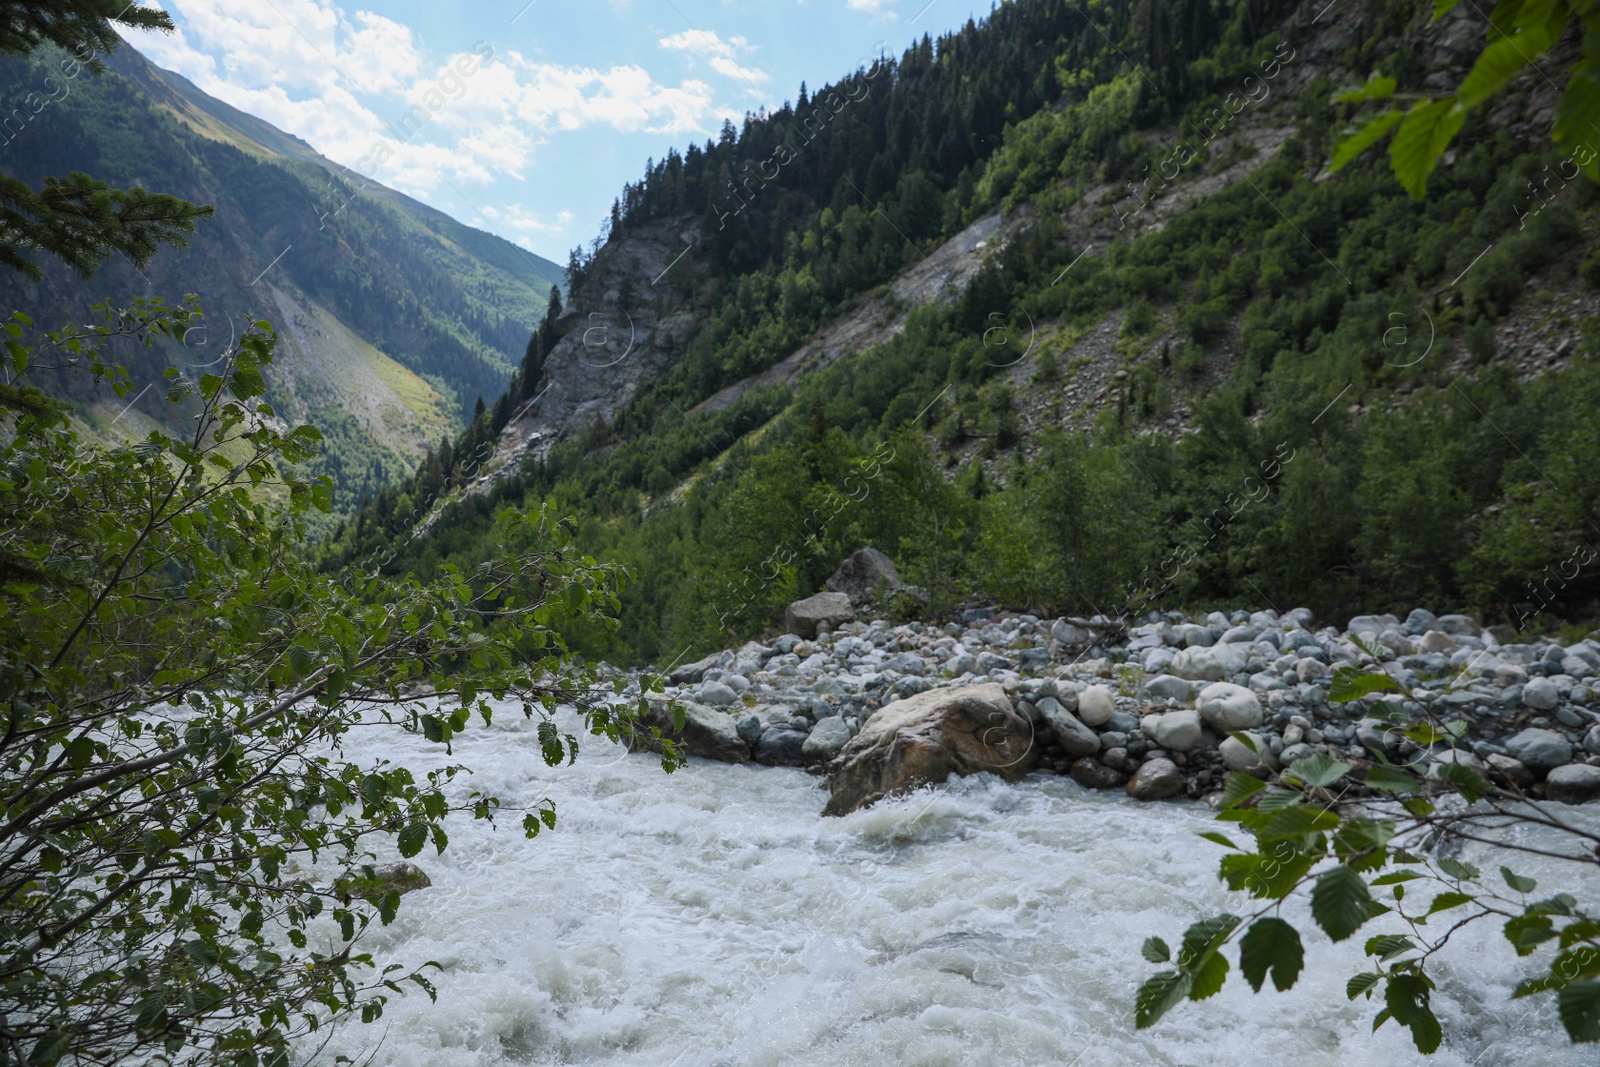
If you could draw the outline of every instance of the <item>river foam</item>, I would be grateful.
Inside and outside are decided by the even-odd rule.
[[[1570,1047],[1549,1003],[1507,1000],[1514,982],[1532,972],[1488,924],[1437,956],[1435,1003],[1450,1041],[1437,1056],[1421,1058],[1394,1023],[1371,1034],[1374,1003],[1345,1001],[1344,981],[1363,966],[1359,940],[1333,946],[1310,926],[1302,904],[1288,912],[1307,931],[1308,969],[1291,992],[1254,994],[1236,971],[1218,997],[1181,1006],[1150,1031],[1133,1030],[1133,991],[1153,969],[1138,956],[1143,937],[1155,933],[1175,944],[1186,925],[1207,914],[1250,907],[1216,881],[1218,847],[1195,836],[1217,826],[1199,806],[1175,801],[1149,805],[1083,790],[1064,776],[1035,776],[1013,786],[981,775],[834,820],[817,816],[826,794],[801,770],[697,762],[669,776],[653,760],[589,738],[574,767],[545,768],[533,728],[509,705],[494,726],[459,737],[454,758],[475,770],[467,784],[516,805],[556,800],[560,824],[530,843],[511,816],[498,829],[458,818],[446,854],[418,856],[434,887],[405,897],[399,918],[363,941],[380,962],[440,963],[438,1004],[417,993],[393,1000],[380,1023],[342,1027],[316,1059],[330,1064],[338,1053],[396,1067],[487,1067],[502,1064],[726,1065],[1076,1065],[1231,1065],[1291,1061],[1302,1067],[1427,1063],[1442,1067],[1589,1064],[1592,1051]],[[443,763],[441,749],[392,730],[357,730],[347,754],[365,763],[380,757],[421,769]],[[1519,864],[1553,892],[1566,885],[1533,864]]]

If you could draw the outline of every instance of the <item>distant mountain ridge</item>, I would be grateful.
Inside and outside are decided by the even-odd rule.
[[[287,419],[316,421],[329,438],[317,465],[335,478],[340,512],[414,467],[425,451],[466,423],[477,398],[499,396],[544,311],[551,285],[564,286],[563,269],[492,234],[472,228],[324,157],[304,141],[218,99],[125,46],[111,56],[104,76],[62,77],[59,53],[0,59],[0,145],[0,170],[35,183],[44,175],[82,171],[120,186],[140,186],[217,207],[186,250],[163,250],[142,273],[119,257],[86,281],[54,263],[38,285],[15,276],[0,282],[6,304],[27,310],[42,328],[80,319],[102,299],[120,305],[146,295],[176,301],[191,292],[200,296],[210,323],[178,349],[124,352],[139,390],[170,364],[200,367],[218,356],[230,335],[251,318],[267,318],[281,333],[270,398]],[[134,430],[166,414],[155,389],[124,413],[115,397],[69,381],[55,388],[78,403],[83,422],[94,432]]]

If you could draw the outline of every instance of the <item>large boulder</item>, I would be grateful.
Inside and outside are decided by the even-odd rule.
[[[825,588],[829,591],[846,595],[854,607],[861,607],[871,604],[885,604],[897,594],[908,590],[891,559],[879,550],[868,547],[859,550],[848,557],[825,583]]]
[[[1247,662],[1243,654],[1227,646],[1186,648],[1175,656],[1170,667],[1172,674],[1184,679],[1215,682],[1224,680],[1244,670]]]
[[[1220,734],[1226,735],[1238,730],[1250,730],[1260,726],[1263,720],[1263,710],[1258,697],[1246,687],[1226,682],[1217,682],[1203,688],[1198,695],[1196,707],[1201,717]]]
[[[872,714],[831,765],[830,782],[831,797],[822,814],[843,815],[869,805],[884,797],[945,781],[951,774],[964,775],[988,771],[1016,781],[1030,771],[1039,756],[1029,722],[1016,712],[1002,685],[991,683],[973,686],[936,689],[887,704]]]
[[[756,747],[755,758],[757,762],[774,766],[798,766],[805,762],[803,750],[808,737],[807,731],[797,727],[785,725],[775,725],[764,731]]]
[[[1548,770],[1569,763],[1573,755],[1571,743],[1560,734],[1548,729],[1527,728],[1512,737],[1504,744],[1508,753],[1528,767],[1537,771]]]
[[[1203,735],[1200,714],[1191,710],[1179,710],[1150,716],[1143,725],[1146,733],[1159,747],[1170,751],[1187,752],[1197,748],[1201,743]]]
[[[336,882],[336,890],[342,895],[359,897],[376,904],[385,897],[390,890],[395,890],[402,896],[417,890],[431,887],[431,880],[425,872],[415,864],[408,861],[399,861],[394,863],[359,867],[350,875]]]
[[[1546,799],[1568,804],[1588,803],[1600,799],[1600,768],[1584,764],[1571,764],[1554,768],[1545,779]]]
[[[1250,773],[1262,776],[1278,769],[1278,763],[1260,734],[1243,731],[1237,735],[1224,738],[1217,750],[1227,770]]]
[[[1078,694],[1077,703],[1077,716],[1087,726],[1099,727],[1107,723],[1116,712],[1114,695],[1110,689],[1102,685],[1091,685]]]
[[[1164,758],[1155,758],[1142,763],[1126,786],[1127,794],[1139,800],[1154,800],[1174,797],[1184,792],[1184,782],[1181,774],[1173,762]]]
[[[818,721],[816,725],[810,732],[802,746],[802,756],[807,763],[824,762],[831,761],[852,737],[848,724],[839,716],[828,716]]]
[[[785,622],[787,630],[802,637],[811,638],[816,636],[820,627],[825,626],[830,630],[842,623],[851,621],[854,617],[854,609],[848,595],[838,592],[823,592],[790,604],[785,610]]]
[[[648,710],[631,732],[625,730],[624,734],[630,750],[660,751],[660,746],[650,732],[652,728],[659,730],[662,737],[677,742],[690,755],[731,763],[744,763],[750,759],[750,746],[739,734],[735,717],[722,711],[691,701],[679,701],[685,712],[684,730],[679,731],[673,721],[670,701],[662,697],[651,697],[647,703]]]
[[[1037,707],[1041,717],[1055,736],[1059,744],[1069,758],[1089,757],[1100,749],[1099,736],[1078,717],[1068,711],[1056,698],[1042,698]]]

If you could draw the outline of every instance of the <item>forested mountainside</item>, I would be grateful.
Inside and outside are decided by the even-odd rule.
[[[315,423],[326,436],[324,451],[310,466],[334,477],[336,511],[348,511],[379,488],[409,474],[426,448],[458,432],[471,419],[476,400],[501,393],[561,274],[560,268],[495,236],[477,231],[322,156],[297,139],[224,103],[125,46],[108,56],[105,75],[62,77],[64,52],[44,51],[32,57],[0,57],[0,112],[5,118],[0,168],[30,183],[78,170],[120,186],[141,186],[216,207],[185,250],[162,250],[142,272],[119,256],[87,280],[53,260],[37,285],[13,275],[6,296],[12,306],[27,307],[40,328],[60,328],[103,301],[124,307],[132,298],[200,296],[208,321],[176,347],[122,350],[139,398],[127,412],[114,395],[83,378],[52,383],[78,404],[83,423],[96,432],[137,430],[146,418],[164,418],[163,387],[143,392],[169,365],[199,375],[253,319],[269,319],[281,335],[269,397],[285,419]]]
[[[1549,144],[1550,118],[1578,42],[1574,23],[1550,58],[1464,126],[1421,200],[1410,199],[1376,152],[1333,173],[1332,150],[1360,106],[1335,97],[1378,73],[1412,93],[1456,85],[1482,46],[1485,18],[1468,4],[1433,22],[1428,4],[1181,0],[1083,7],[1065,0],[1017,0],[959,31],[868,63],[837,82],[656,163],[618,198],[608,234],[570,262],[571,300],[546,316],[506,394],[414,478],[380,493],[329,545],[328,566],[381,559],[398,572],[483,559],[501,506],[549,503],[576,517],[585,550],[631,569],[617,629],[571,635],[584,651],[620,660],[668,659],[776,624],[786,603],[816,590],[846,553],[867,544],[887,552],[940,612],[970,602],[1058,612],[1144,613],[1155,607],[1309,607],[1328,617],[1419,603],[1533,629],[1595,616],[1600,515],[1600,341],[1595,326],[1597,188]]]

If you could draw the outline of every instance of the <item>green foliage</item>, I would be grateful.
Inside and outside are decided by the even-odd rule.
[[[1566,25],[1576,18],[1583,26],[1584,50],[1559,101],[1552,136],[1576,166],[1592,178],[1600,179],[1594,120],[1600,116],[1600,24],[1596,24],[1587,4],[1569,0],[1527,0],[1496,6],[1486,31],[1488,43],[1453,95],[1439,99],[1422,99],[1404,111],[1391,108],[1366,116],[1347,130],[1332,156],[1332,168],[1339,171],[1392,129],[1397,129],[1390,150],[1391,170],[1409,195],[1420,200],[1443,152],[1457,135],[1471,110],[1478,108],[1553,47]],[[1358,103],[1391,99],[1398,84],[1395,78],[1374,74],[1363,87],[1335,95],[1336,103]],[[1444,0],[1434,0],[1433,19],[1439,19],[1456,5]]]
[[[196,379],[168,371],[166,401],[194,415],[183,438],[156,431],[129,446],[85,444],[54,405],[20,379],[66,362],[127,394],[126,372],[105,354],[112,340],[152,346],[193,326],[199,309],[152,303],[103,313],[101,323],[31,338],[26,316],[10,322],[0,453],[0,696],[7,722],[0,747],[0,935],[7,1049],[31,1049],[26,1062],[111,1062],[181,1053],[197,1062],[285,1063],[289,1041],[308,1028],[349,1013],[371,1022],[409,984],[434,995],[424,971],[380,970],[360,942],[370,923],[393,921],[399,891],[372,883],[375,849],[444,850],[448,817],[494,818],[504,809],[495,795],[451,789],[463,767],[446,762],[420,776],[398,766],[361,766],[342,755],[337,743],[358,723],[414,732],[445,747],[495,700],[515,700],[538,725],[546,761],[574,758],[580,740],[553,722],[558,704],[579,708],[583,732],[616,740],[632,728],[632,713],[611,706],[593,671],[571,658],[560,633],[615,608],[622,574],[583,557],[551,513],[504,511],[495,522],[498,552],[467,571],[444,567],[431,581],[350,569],[334,579],[303,566],[306,514],[330,508],[330,485],[287,474],[314,454],[321,436],[309,425],[280,430],[266,392],[275,338],[266,322],[252,322],[212,370]],[[547,804],[524,817],[529,837],[555,818]],[[327,881],[305,872],[313,857],[337,870]],[[408,696],[429,685],[438,697]]]
[[[1408,843],[1423,840],[1445,824],[1462,833],[1532,824],[1570,836],[1583,847],[1572,857],[1584,868],[1594,865],[1589,832],[1544,807],[1531,808],[1460,764],[1442,764],[1425,782],[1431,795],[1458,793],[1465,807],[1443,815],[1432,801],[1417,796],[1425,781],[1411,769],[1391,765],[1376,751],[1361,783],[1366,798],[1357,802],[1352,764],[1319,755],[1298,761],[1283,772],[1276,788],[1246,774],[1230,774],[1217,818],[1252,832],[1255,848],[1243,850],[1222,834],[1203,834],[1230,850],[1220,861],[1219,876],[1229,887],[1269,903],[1254,915],[1222,927],[1202,948],[1210,982],[1202,990],[1191,966],[1155,973],[1136,996],[1136,1018],[1143,1029],[1186,999],[1203,999],[1225,980],[1226,964],[1212,964],[1239,929],[1240,970],[1259,994],[1269,973],[1278,992],[1293,988],[1305,964],[1300,931],[1277,913],[1283,898],[1308,887],[1312,920],[1332,941],[1344,941],[1376,919],[1397,931],[1370,935],[1363,946],[1374,967],[1348,979],[1348,999],[1382,997],[1373,1029],[1392,1021],[1409,1030],[1417,1051],[1428,1055],[1440,1049],[1445,1032],[1430,1003],[1435,984],[1426,969],[1430,957],[1462,930],[1480,922],[1501,920],[1504,937],[1519,957],[1555,947],[1546,973],[1519,983],[1515,998],[1554,992],[1562,1023],[1573,1042],[1600,1042],[1600,923],[1566,894],[1530,901],[1538,883],[1502,865],[1499,877],[1514,898],[1484,880],[1480,869],[1452,857],[1417,854]],[[1414,693],[1380,670],[1353,670],[1335,683],[1334,701],[1359,702],[1383,692]],[[1461,732],[1431,719],[1413,724],[1407,731],[1420,745],[1447,744]],[[1503,834],[1493,842],[1504,853],[1549,851]],[[1158,965],[1169,960],[1164,941],[1151,936],[1141,954]],[[1443,925],[1430,925],[1430,918],[1446,913]]]

